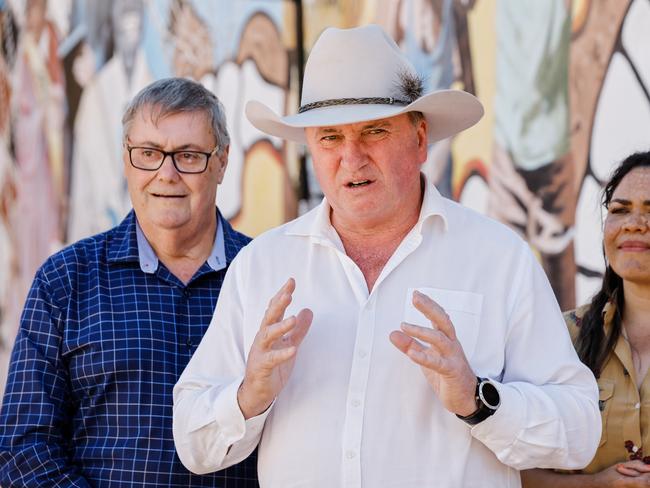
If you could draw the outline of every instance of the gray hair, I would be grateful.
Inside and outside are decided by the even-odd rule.
[[[411,111],[407,112],[409,119],[409,120],[413,125],[417,127],[420,121],[425,120],[426,120],[426,118],[423,113],[424,112],[418,111]]]
[[[229,145],[230,139],[226,125],[225,111],[222,104],[215,95],[200,84],[185,78],[166,78],[155,81],[140,91],[131,101],[126,108],[122,119],[123,137],[126,139],[134,118],[143,108],[148,107],[152,108],[152,118],[155,123],[166,116],[184,112],[204,112],[208,117],[213,134],[219,147],[219,154]]]

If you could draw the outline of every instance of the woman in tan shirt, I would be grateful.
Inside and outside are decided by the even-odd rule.
[[[607,211],[604,229],[604,248],[607,265],[601,288],[589,304],[564,314],[579,357],[595,374],[599,384],[602,434],[598,451],[590,464],[580,472],[562,473],[540,469],[522,472],[523,485],[527,488],[546,487],[627,487],[650,486],[650,378],[647,374],[650,363],[650,152],[632,154],[617,167],[604,190],[603,203]]]

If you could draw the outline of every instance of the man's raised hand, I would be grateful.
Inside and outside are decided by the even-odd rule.
[[[415,290],[412,304],[431,322],[432,327],[422,327],[406,323],[401,323],[401,330],[391,332],[390,337],[391,342],[414,362],[420,366],[425,377],[447,410],[463,416],[473,413],[476,409],[475,395],[476,377],[467,360],[452,323],[445,311],[434,300]]]
[[[259,415],[268,408],[286,384],[293,368],[298,348],[306,335],[312,322],[313,314],[310,309],[302,309],[297,315],[284,318],[285,311],[291,302],[295,286],[294,278],[290,278],[270,301],[261,323],[260,328],[253,341],[247,360],[245,376],[237,395],[238,402],[245,419]]]

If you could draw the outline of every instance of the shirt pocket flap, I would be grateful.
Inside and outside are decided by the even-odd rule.
[[[607,442],[608,424],[608,419],[612,400],[615,390],[615,381],[613,380],[600,378],[598,381],[599,395],[599,401],[598,403],[601,414],[602,428],[601,438],[599,446],[603,446]]]
[[[483,299],[483,295],[477,293],[434,288],[409,288],[406,295],[404,314],[404,321],[413,324],[425,327],[431,327],[430,321],[412,305],[412,297],[415,290],[428,296],[441,306],[449,316],[466,357],[470,359],[475,349],[480,321]]]
[[[602,380],[602,379],[598,382],[599,392],[599,402],[606,402],[613,396],[615,388],[615,382],[612,380]]]

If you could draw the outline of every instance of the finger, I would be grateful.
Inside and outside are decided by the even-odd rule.
[[[647,478],[650,473],[645,465],[642,462],[641,465],[633,466],[625,466],[623,469],[624,473],[620,473],[627,476],[635,478],[643,477],[644,479]]]
[[[415,363],[425,368],[441,373],[445,373],[448,368],[445,368],[443,359],[438,354],[433,354],[429,351],[419,350],[412,348],[407,351],[408,357]]]
[[[640,473],[633,469],[630,469],[623,466],[617,466],[617,472],[622,475],[629,477],[637,477],[641,475]]]
[[[297,349],[295,346],[290,346],[285,348],[275,349],[267,352],[263,360],[269,370],[270,370],[289,360],[295,356]]]
[[[295,326],[296,324],[296,316],[290,316],[278,322],[263,328],[258,334],[260,337],[258,343],[264,349],[273,349],[277,342],[281,340],[284,345],[290,345],[287,340],[282,341],[283,338],[288,340],[288,335]]]
[[[432,325],[444,333],[450,340],[455,341],[456,339],[455,329],[449,317],[443,308],[430,298],[415,289],[413,296],[412,303],[427,319],[431,321]]]
[[[418,342],[408,335],[401,331],[394,331],[390,333],[389,338],[392,344],[403,353],[407,355],[409,350],[413,349],[417,351],[422,351],[425,349],[423,345]]]
[[[290,344],[297,347],[301,344],[304,338],[309,330],[313,320],[313,312],[309,309],[303,309],[295,316],[295,326],[285,336]]]
[[[621,463],[616,466],[620,466],[628,472],[634,472],[638,475],[646,473],[650,473],[650,465],[645,464],[645,462],[638,460],[634,460],[623,463]]]
[[[401,331],[393,331],[389,336],[392,343],[401,351],[405,354],[415,363],[425,368],[433,370],[439,373],[446,373],[445,364],[442,356],[431,349],[424,346],[408,335]]]
[[[403,332],[412,337],[428,344],[436,348],[441,354],[445,355],[453,352],[453,345],[446,335],[435,329],[422,327],[407,323],[402,323],[400,326]]]
[[[650,465],[647,464],[643,461],[635,461],[635,468],[638,472],[643,473],[650,473]]]
[[[295,282],[292,277],[285,282],[285,283],[271,299],[263,317],[261,327],[268,326],[282,320],[287,307],[291,301],[291,296],[295,288]]]
[[[637,477],[641,475],[641,474],[636,468],[632,466],[627,463],[620,463],[616,465],[616,471],[620,474],[630,477]]]

